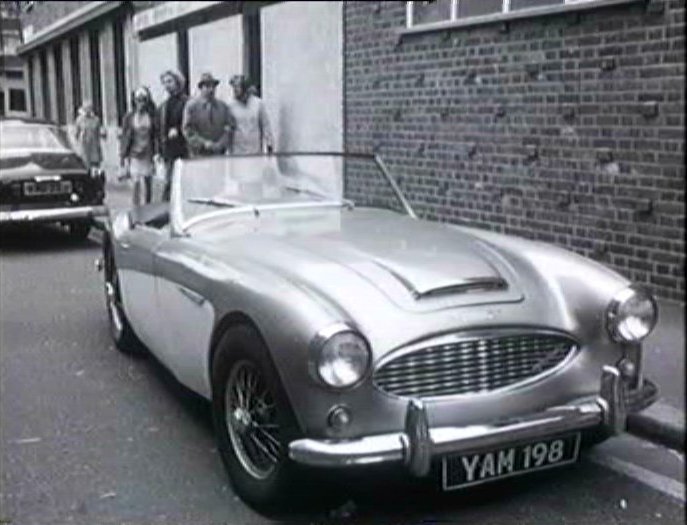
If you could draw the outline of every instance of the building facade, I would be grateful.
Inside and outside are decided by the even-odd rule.
[[[684,108],[685,0],[435,0],[431,2],[163,2],[33,2],[22,14],[24,42],[20,49],[31,84],[30,106],[35,114],[70,124],[81,100],[92,99],[108,127],[107,159],[116,164],[116,136],[131,90],[141,84],[150,86],[157,103],[164,97],[158,75],[167,68],[179,69],[189,80],[189,92],[194,95],[199,74],[208,70],[221,80],[219,97],[230,98],[228,79],[235,73],[246,73],[258,87],[273,122],[278,149],[375,151],[384,156],[421,217],[479,227],[554,243],[600,261],[665,298],[685,301],[684,219],[685,173]]]
[[[550,242],[598,260],[663,297],[685,301],[685,0],[438,0],[434,2],[346,2],[344,6],[345,80],[345,144],[348,149],[378,150],[389,163],[421,217],[459,223]]]
[[[0,2],[0,116],[27,116],[29,112],[27,101],[26,79],[24,75],[23,61],[17,56],[16,49],[21,43],[21,35],[18,4],[11,2]]]

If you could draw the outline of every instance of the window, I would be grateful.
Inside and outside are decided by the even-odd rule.
[[[27,60],[28,68],[28,78],[30,97],[30,112],[32,116],[36,115],[35,101],[36,97],[35,89],[34,74],[34,61],[33,56],[29,56]]]
[[[103,120],[102,105],[102,94],[101,71],[100,55],[99,34],[99,30],[94,30],[89,32],[89,46],[90,56],[92,91],[92,101],[94,112]]]
[[[19,80],[23,79],[24,75],[23,71],[19,70],[6,70],[5,72],[5,76],[9,79],[15,79]]]
[[[27,108],[25,91],[22,89],[9,89],[9,111],[25,112]]]
[[[82,102],[81,81],[79,46],[79,40],[77,35],[69,39],[71,71],[71,78],[72,94],[74,113],[71,117],[76,119],[76,113]]]
[[[44,48],[40,53],[39,57],[40,64],[41,86],[43,102],[42,115],[45,119],[50,120],[52,119],[50,91],[47,60],[47,53]]]
[[[595,2],[600,0],[431,0],[429,1],[415,1],[407,2],[407,28],[428,24],[453,21],[495,14],[520,12],[532,9],[534,15],[537,9],[569,4],[579,4]]]
[[[4,116],[5,114],[5,92],[0,90],[0,116]]]
[[[127,97],[125,73],[126,66],[125,59],[123,19],[115,19],[113,22],[113,43],[114,59],[115,81],[115,92],[117,116],[117,123],[120,124],[126,112],[127,104]]]
[[[55,64],[56,90],[55,94],[57,106],[57,120],[59,124],[66,124],[64,89],[63,66],[62,59],[62,44],[58,44],[53,48],[54,60]]]
[[[261,89],[261,29],[260,22],[261,18],[259,9],[250,9],[250,5],[246,5],[243,17],[245,45],[244,50],[244,61],[246,72],[251,84],[256,87],[259,96]]]

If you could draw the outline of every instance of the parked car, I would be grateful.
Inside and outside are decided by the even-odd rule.
[[[103,204],[105,175],[101,169],[88,169],[81,159],[71,147],[65,132],[55,124],[41,119],[0,119],[0,225],[15,223],[60,223],[67,226],[74,237],[85,238],[88,234],[95,216],[107,214]]]
[[[150,204],[111,216],[103,244],[104,287],[112,337],[120,351],[137,354],[147,348],[186,386],[211,401],[219,449],[237,494],[256,507],[288,504],[307,468],[348,469],[387,463],[403,464],[411,475],[435,477],[446,491],[575,462],[582,443],[595,443],[624,430],[627,413],[644,408],[656,399],[657,388],[641,374],[641,342],[655,326],[658,311],[651,295],[599,263],[546,244],[467,227],[419,220],[379,157],[362,155],[285,154],[178,160],[173,177],[171,204]]]

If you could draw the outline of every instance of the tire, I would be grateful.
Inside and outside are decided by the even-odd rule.
[[[122,304],[121,292],[113,249],[107,237],[103,243],[103,263],[105,300],[111,337],[117,349],[125,354],[141,356],[146,353],[145,347],[136,335],[125,314]]]
[[[73,221],[68,224],[69,234],[71,237],[77,240],[85,240],[88,236],[90,232],[91,228],[91,221]]]
[[[245,502],[262,512],[279,512],[304,502],[306,497],[313,497],[314,476],[288,458],[288,442],[301,436],[293,413],[269,356],[266,346],[255,330],[249,326],[241,325],[229,329],[219,341],[212,367],[212,412],[220,454],[235,491]],[[248,398],[245,394],[253,395],[253,404],[244,402]],[[244,394],[243,398],[239,396],[239,390]],[[227,405],[234,408],[227,411]]]

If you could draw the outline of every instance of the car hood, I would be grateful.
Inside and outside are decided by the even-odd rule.
[[[360,294],[370,297],[370,286],[403,309],[423,311],[479,302],[513,302],[521,300],[523,295],[514,271],[492,246],[468,234],[452,230],[441,224],[415,220],[392,212],[361,209],[353,211],[323,211],[308,213],[284,213],[252,219],[240,220],[212,235],[212,244],[217,254],[226,254],[227,262],[236,261],[240,254],[252,265],[261,266],[313,291],[334,300],[342,306],[360,300]],[[244,230],[251,223],[252,235],[235,236],[236,230]]]
[[[82,160],[73,152],[69,150],[37,150],[15,149],[0,149],[0,179],[19,179],[47,173],[61,173],[78,171],[85,172],[86,170]]]

